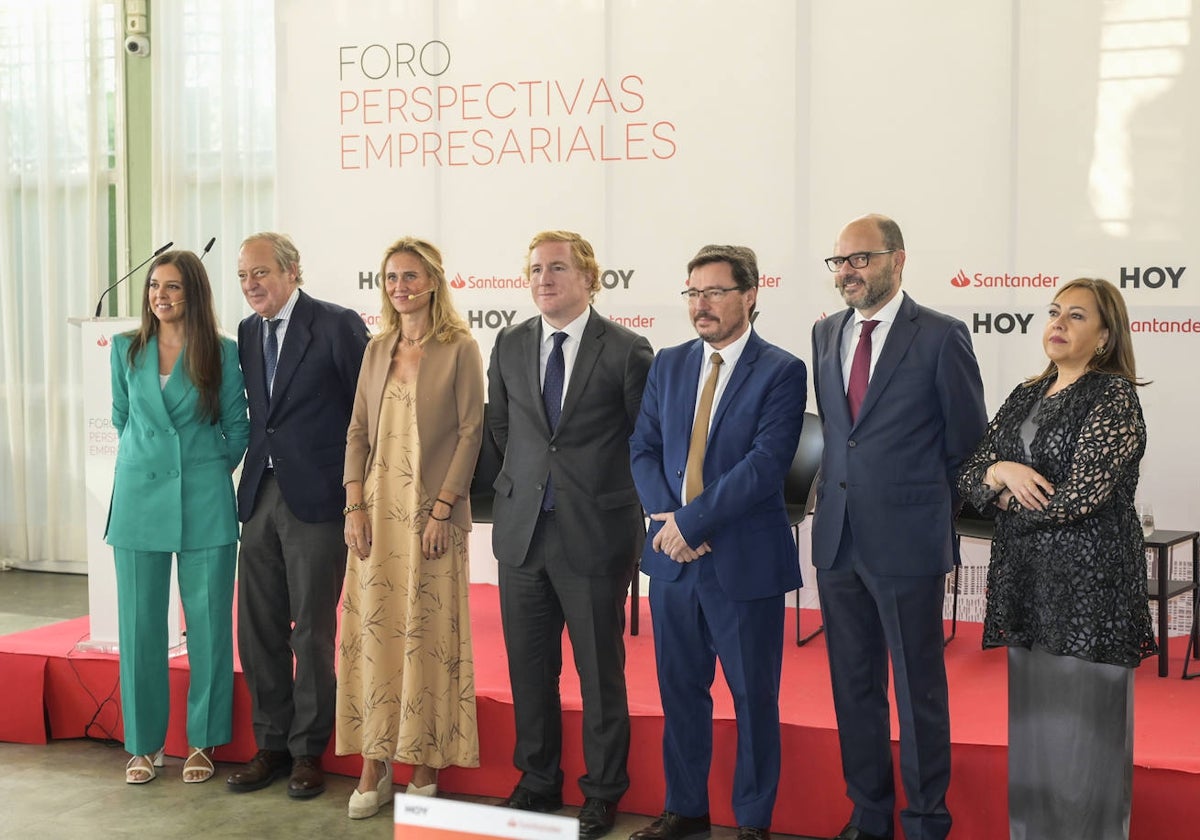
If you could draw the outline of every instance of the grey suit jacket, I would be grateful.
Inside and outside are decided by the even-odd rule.
[[[631,474],[629,440],[639,412],[643,389],[653,354],[647,339],[591,310],[568,383],[561,418],[552,436],[542,402],[539,364],[540,316],[502,330],[497,336],[490,361],[488,426],[504,459],[495,484],[493,551],[499,562],[516,567],[524,563],[541,508],[547,477],[553,474],[557,519],[568,540],[569,563],[578,574],[615,574],[632,567],[641,550],[645,532],[644,516]]]

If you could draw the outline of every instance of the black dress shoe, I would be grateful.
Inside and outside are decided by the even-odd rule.
[[[704,840],[711,836],[711,824],[708,814],[696,817],[687,817],[665,810],[661,816],[648,826],[631,834],[629,840]]]
[[[506,799],[499,803],[499,807],[509,808],[532,812],[547,813],[558,811],[563,807],[561,794],[540,794],[518,785]]]
[[[768,828],[764,828],[744,826],[739,826],[737,830],[737,840],[770,840],[770,832]]]
[[[326,788],[325,779],[320,758],[315,756],[296,756],[293,761],[291,776],[288,785],[288,796],[293,798],[306,799],[317,796],[324,792]]]
[[[614,828],[618,803],[596,797],[587,797],[578,815],[579,825],[578,840],[597,840],[607,835]]]
[[[890,838],[884,836],[872,834],[864,831],[852,825],[848,824],[833,840],[890,840]]]
[[[250,761],[237,770],[227,778],[227,787],[233,792],[249,792],[259,790],[268,786],[275,780],[289,775],[292,765],[292,759],[287,751],[260,750]]]

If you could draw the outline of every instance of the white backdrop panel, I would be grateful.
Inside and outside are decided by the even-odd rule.
[[[424,235],[443,247],[456,298],[487,355],[497,328],[535,313],[519,275],[530,234],[552,226],[579,230],[595,244],[606,274],[597,308],[636,327],[658,348],[692,337],[678,294],[687,258],[706,241],[740,242],[757,248],[764,280],[757,326],[764,336],[808,359],[811,323],[842,305],[821,262],[843,222],[870,210],[895,216],[905,232],[909,255],[904,286],[918,301],[961,317],[972,331],[992,412],[1021,379],[1043,368],[1040,331],[1056,286],[1077,275],[1100,275],[1122,285],[1131,310],[1140,372],[1155,383],[1141,392],[1151,435],[1140,495],[1155,505],[1160,527],[1200,527],[1193,478],[1199,459],[1189,431],[1197,411],[1196,341],[1200,332],[1200,290],[1188,268],[1199,212],[1197,13],[1193,0],[908,2],[816,0],[802,4],[757,0],[732,7],[714,2],[392,2],[373,0],[333,9],[315,0],[289,0],[279,5],[279,226],[296,236],[313,293],[357,308],[371,324],[381,304],[372,282],[383,247],[402,233]]]
[[[807,41],[807,22],[794,5],[761,0],[740,5],[736,21],[717,2],[505,3],[365,2],[332,15],[317,0],[293,0],[279,7],[280,138],[298,137],[280,144],[279,226],[296,236],[312,291],[360,310],[370,323],[381,305],[378,293],[367,287],[384,246],[402,234],[423,235],[442,247],[458,305],[471,321],[486,356],[497,328],[535,314],[519,274],[531,234],[546,228],[573,228],[593,242],[606,274],[598,308],[647,334],[658,348],[692,336],[680,298],[686,260],[710,240],[755,246],[765,278],[762,330],[799,353],[808,340],[788,322],[800,295],[794,270],[796,233],[804,224],[796,186],[806,131],[798,123],[807,67],[795,45]]]

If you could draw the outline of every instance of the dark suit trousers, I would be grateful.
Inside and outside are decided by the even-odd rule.
[[[894,828],[895,797],[887,690],[889,653],[892,660],[900,735],[900,766],[908,806],[901,812],[901,824],[907,840],[942,840],[949,832],[952,820],[944,802],[951,771],[948,693],[943,653],[943,626],[944,576],[889,576],[873,574],[862,566],[847,521],[834,567],[817,572],[847,794],[854,805],[851,822],[865,832],[891,838]]]
[[[721,588],[709,558],[702,557],[684,567],[677,580],[652,579],[649,593],[661,700],[664,713],[663,757],[666,782],[666,810],[693,817],[709,813],[708,778],[712,754],[712,701],[710,691],[718,658],[734,701],[738,735],[732,795],[733,812],[739,826],[769,827],[779,784],[781,753],[779,697],[783,648],[784,595],[748,601],[732,601]]]
[[[251,697],[255,736],[259,748],[289,752],[293,755],[323,755],[333,729],[337,689],[334,670],[337,611],[347,558],[342,521],[308,523],[298,520],[290,511],[273,476],[263,477],[252,516],[243,526],[239,561],[238,620],[239,655]]]
[[[525,563],[519,567],[499,564],[499,589],[502,621],[513,695],[516,732],[514,764],[523,773],[521,785],[539,794],[559,794],[563,784],[561,765],[562,722],[559,680],[562,669],[562,631],[566,624],[581,685],[583,713],[582,734],[586,774],[578,780],[582,794],[617,802],[629,787],[627,764],[630,742],[630,725],[624,667],[625,600],[633,568],[616,575],[581,575],[568,563],[568,550],[587,551],[589,546],[567,548],[568,535],[563,534],[553,514],[542,516],[537,523]]]

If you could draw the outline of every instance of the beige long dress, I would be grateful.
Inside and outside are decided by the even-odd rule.
[[[467,534],[450,525],[451,547],[441,558],[423,559],[420,540],[433,502],[420,481],[420,444],[416,421],[415,384],[389,380],[381,407],[375,458],[363,486],[374,538],[369,556],[365,561],[350,551],[345,579],[338,672],[336,753],[360,754],[368,758],[441,768],[448,766],[478,767],[479,755],[468,597]]]

